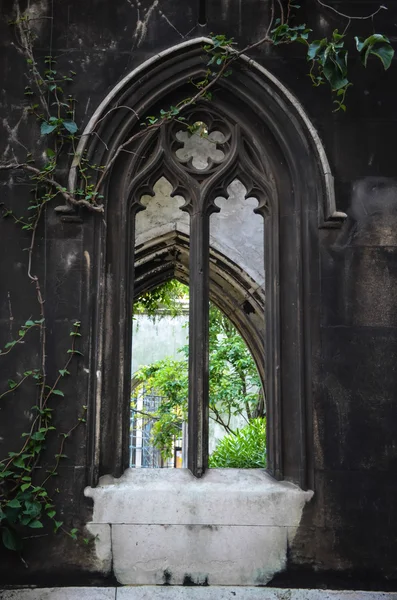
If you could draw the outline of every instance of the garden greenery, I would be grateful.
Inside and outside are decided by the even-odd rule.
[[[209,458],[209,464],[210,468],[266,468],[267,464],[266,455],[266,418],[259,417],[252,420],[244,427],[233,434],[229,434],[219,441],[215,450]]]
[[[247,423],[265,415],[265,401],[261,382],[253,359],[243,339],[229,319],[215,306],[211,303],[209,318],[209,413],[210,419],[219,424],[227,434],[234,436],[238,433],[232,428],[236,417]],[[147,393],[162,397],[159,407],[152,413],[140,413],[144,425],[151,421],[152,427],[152,439],[154,446],[160,450],[164,459],[172,456],[174,438],[180,437],[182,423],[187,420],[188,392],[188,355],[189,349],[187,345],[178,350],[182,358],[177,359],[168,357],[143,367],[135,374],[134,379],[137,384],[133,392],[132,409],[136,411],[136,399],[138,395]],[[152,313],[162,317],[163,301],[176,312],[181,311],[180,298],[188,300],[188,289],[176,281],[173,285],[165,284],[156,289],[150,304]],[[179,290],[180,297],[174,295],[175,290]],[[138,306],[141,311],[140,301]]]

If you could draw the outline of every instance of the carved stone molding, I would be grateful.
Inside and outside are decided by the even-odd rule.
[[[226,98],[231,94],[246,106],[244,113],[251,114],[256,123],[251,133],[255,133],[263,126],[269,129],[280,149],[282,155],[297,166],[306,162],[306,167],[320,186],[316,191],[319,227],[339,227],[345,220],[346,214],[337,210],[332,173],[325,151],[318,134],[301,104],[277,78],[260,64],[243,54],[233,67],[233,75],[219,82],[219,88],[226,91]],[[107,164],[118,146],[126,140],[139,120],[146,116],[149,107],[155,107],[160,98],[164,99],[176,89],[182,89],[187,82],[204,74],[206,70],[207,56],[201,47],[211,41],[206,38],[196,38],[182,43],[158,54],[127,75],[104,99],[91,118],[82,136],[77,149],[77,157],[87,151],[87,156],[93,158],[96,164]],[[70,169],[69,186],[71,190],[76,188],[78,180],[77,159]],[[223,117],[228,113],[227,102],[215,96],[210,106],[215,107],[222,103]],[[266,153],[259,151],[260,158],[267,160]],[[244,117],[238,120],[241,125]]]

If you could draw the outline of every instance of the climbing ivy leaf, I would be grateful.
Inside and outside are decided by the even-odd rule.
[[[63,123],[64,128],[72,134],[76,133],[78,129],[78,128],[75,122],[70,120],[64,120]]]
[[[323,72],[325,77],[330,84],[333,91],[336,91],[340,89],[345,87],[350,82],[344,77],[344,73],[340,69],[339,65],[336,60],[331,59],[326,61],[323,67]]]
[[[29,526],[31,528],[43,528],[43,524],[42,522],[38,520],[35,520],[31,522],[30,521]]]
[[[394,50],[391,45],[389,40],[386,36],[379,34],[374,34],[365,39],[359,37],[355,37],[356,47],[360,54],[361,60],[366,67],[368,59],[371,54],[378,57],[381,61],[385,70],[386,70],[390,67],[394,54]]]
[[[21,550],[22,544],[21,540],[17,535],[15,531],[8,527],[4,527],[2,533],[2,541],[4,545],[7,549],[12,550],[17,552]]]
[[[307,59],[310,60],[314,60],[320,52],[320,51],[326,47],[327,43],[327,39],[325,38],[321,40],[316,40],[312,42],[309,46],[307,54]]]
[[[56,129],[57,125],[51,125],[50,123],[44,122],[42,122],[40,130],[42,135],[46,135],[51,133]]]

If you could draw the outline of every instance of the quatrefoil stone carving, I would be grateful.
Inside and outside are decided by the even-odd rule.
[[[183,163],[187,163],[191,160],[192,166],[198,171],[206,169],[210,164],[210,160],[215,163],[221,163],[225,157],[225,153],[217,146],[226,142],[226,139],[223,133],[217,130],[207,133],[207,126],[203,123],[196,132],[192,134],[186,131],[178,131],[175,136],[179,142],[183,143],[183,147],[176,150],[176,155],[179,161]]]

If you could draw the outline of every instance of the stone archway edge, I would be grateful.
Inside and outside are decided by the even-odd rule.
[[[351,591],[304,589],[298,589],[251,587],[210,586],[206,587],[198,586],[136,586],[132,587],[109,587],[105,588],[91,587],[70,587],[0,590],[0,600],[7,600],[397,600],[397,592],[365,591]]]
[[[263,66],[248,56],[242,54],[240,58],[260,73],[275,86],[281,96],[296,112],[306,132],[307,137],[311,139],[312,145],[316,152],[323,180],[325,203],[324,217],[325,221],[324,226],[328,221],[328,226],[334,226],[343,222],[347,215],[343,212],[337,210],[335,196],[334,181],[329,162],[324,147],[318,134],[303,106],[295,96],[284,86],[282,82]],[[160,60],[182,49],[201,44],[211,43],[211,39],[202,36],[185,41],[164,50],[151,57],[130,72],[117,84],[111,90],[99,105],[90,119],[82,135],[76,151],[76,157],[81,156],[87,147],[88,141],[98,122],[104,116],[111,106],[112,101],[123,88],[136,79],[147,69]],[[77,165],[74,161],[69,172],[68,186],[70,190],[75,189],[77,181]]]

